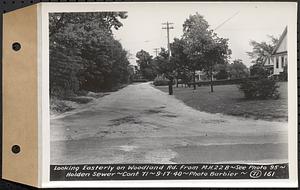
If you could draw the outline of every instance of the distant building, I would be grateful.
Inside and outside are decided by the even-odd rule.
[[[195,81],[203,81],[208,80],[208,78],[205,72],[203,71],[196,71],[195,74]]]
[[[270,75],[278,75],[282,72],[284,71],[284,67],[286,67],[288,63],[287,52],[287,27],[286,27],[281,36],[276,46],[269,57],[265,59],[264,66],[270,71]]]
[[[198,70],[197,72],[196,70],[195,77],[195,81],[206,81],[210,80],[209,76],[206,75],[208,74],[204,71],[202,71]],[[216,72],[214,70],[213,75],[213,80],[216,80],[215,76]]]

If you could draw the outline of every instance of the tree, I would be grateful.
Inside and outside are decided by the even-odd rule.
[[[247,52],[251,59],[252,59],[252,63],[254,63],[250,68],[250,75],[252,76],[259,77],[255,80],[247,80],[240,85],[240,89],[244,92],[246,98],[251,99],[255,99],[257,98],[262,99],[273,98],[277,98],[279,97],[279,93],[277,89],[278,87],[275,80],[268,78],[269,72],[264,66],[264,60],[269,57],[271,56],[273,50],[278,42],[278,39],[272,36],[268,36],[271,38],[271,43],[263,42],[250,41],[250,45],[254,47],[253,48],[252,52]]]
[[[237,59],[232,62],[234,63],[229,64],[228,67],[228,72],[231,79],[244,78],[248,77],[249,75],[249,71],[247,67],[243,63],[241,59]]]
[[[222,70],[219,70],[215,76],[217,80],[222,80],[227,79],[229,75],[227,71],[224,69],[220,69]]]
[[[231,51],[229,48],[228,43],[228,39],[223,38],[219,38],[215,33],[212,37],[213,37],[213,41],[211,41],[211,43],[207,45],[205,54],[204,59],[206,60],[204,63],[204,70],[207,71],[208,75],[209,75],[210,79],[211,92],[213,92],[213,71],[214,65],[219,64],[227,64],[231,53]]]
[[[269,43],[265,42],[257,42],[253,40],[249,42],[252,47],[252,52],[247,52],[247,53],[252,60],[252,63],[254,63],[250,68],[250,75],[253,76],[265,77],[269,75],[269,71],[264,68],[264,60],[271,56],[273,50],[276,46],[279,40],[278,38],[269,35],[268,37],[272,40]]]
[[[194,15],[190,15],[188,19],[184,22],[183,27],[183,39],[186,43],[185,44],[185,52],[188,56],[189,60],[188,65],[189,69],[192,71],[193,75],[193,84],[195,90],[196,88],[195,80],[196,70],[202,70],[204,67],[205,63],[205,53],[206,49],[205,49],[211,42],[212,44],[212,34],[213,36],[212,30],[209,30],[209,25],[202,15],[201,15],[197,13]]]
[[[112,27],[113,28],[117,30],[121,27],[123,26],[123,25],[120,20],[121,19],[126,19],[127,17],[127,12],[92,12],[90,13],[51,13],[49,19],[49,36],[51,37],[54,35],[56,35],[64,30],[64,28],[71,24],[72,25],[78,25],[87,24],[87,22],[89,22],[96,21],[97,25],[103,27],[101,28],[105,28],[111,32]],[[89,24],[85,27],[89,28]]]
[[[139,69],[143,77],[149,80],[153,80],[155,77],[157,73],[156,70],[155,65],[154,65],[152,56],[147,52],[143,50],[139,50],[141,51],[137,52],[136,57],[139,59],[136,61],[139,67]]]
[[[126,83],[128,80],[128,72],[127,68],[129,64],[127,53],[123,48],[121,44],[113,38],[112,28],[117,29],[123,25],[119,20],[127,17],[126,12],[99,12],[95,13],[52,13],[49,17],[50,43],[50,94],[62,98],[78,93],[82,90],[99,91],[113,88],[120,83]],[[59,93],[54,93],[55,91],[59,91]]]
[[[161,50],[158,56],[154,60],[157,66],[157,70],[159,74],[163,75],[163,77],[165,77],[169,80],[168,84],[169,88],[169,95],[171,95],[173,94],[173,90],[172,85],[173,87],[173,81],[176,75],[176,67],[175,62],[173,62],[169,60],[169,56],[168,51],[163,48],[161,48]]]
[[[279,40],[278,38],[269,35],[268,37],[272,40],[271,41],[270,43],[264,42],[257,42],[253,40],[250,41],[250,45],[252,46],[252,52],[247,52],[247,53],[252,60],[252,63],[257,64],[263,64],[263,61],[272,54],[273,49],[275,48]]]
[[[175,71],[176,85],[178,88],[178,80],[179,78],[183,79],[186,71],[188,68],[188,62],[189,64],[188,56],[185,52],[184,49],[186,45],[185,41],[182,39],[174,38],[174,42],[170,44],[171,50],[171,61],[173,65],[174,63]]]
[[[228,39],[221,38],[217,36],[218,35],[212,31],[214,30],[209,29],[209,25],[207,21],[200,14],[196,13],[195,15],[192,15],[184,22],[183,27],[184,33],[183,38],[186,42],[185,50],[188,55],[189,60],[189,67],[193,73],[194,77],[193,78],[194,85],[194,89],[196,89],[195,80],[195,76],[196,70],[202,70],[206,71],[209,76],[211,80],[211,92],[213,92],[212,77],[213,79],[213,68],[215,64],[222,64],[226,63],[231,53],[231,51],[228,46]]]

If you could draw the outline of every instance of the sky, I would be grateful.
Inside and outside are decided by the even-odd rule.
[[[132,4],[124,11],[128,11],[128,18],[120,21],[124,24],[119,30],[113,30],[115,38],[120,41],[123,46],[130,54],[130,63],[136,65],[136,53],[142,49],[155,56],[154,48],[158,48],[162,47],[167,48],[167,31],[162,28],[162,23],[167,22],[173,23],[174,29],[170,30],[170,43],[175,37],[180,38],[183,34],[182,29],[182,25],[187,18],[197,12],[203,16],[208,21],[211,30],[218,27],[215,31],[219,37],[225,38],[229,38],[229,46],[232,51],[231,60],[238,59],[242,59],[244,64],[248,66],[253,65],[246,52],[253,50],[249,43],[251,39],[259,42],[264,41],[269,42],[268,34],[276,37],[280,37],[287,23],[294,6],[289,3],[172,3],[149,3],[147,4]]]

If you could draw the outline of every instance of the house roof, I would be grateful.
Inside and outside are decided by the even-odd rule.
[[[287,33],[287,26],[286,26],[281,36],[280,37],[280,38],[276,46],[275,47],[272,52],[272,55],[275,54],[283,40]]]

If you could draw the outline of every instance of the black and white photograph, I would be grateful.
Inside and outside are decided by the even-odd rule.
[[[50,110],[50,165],[56,165],[58,170],[60,165],[66,166],[91,164],[102,164],[106,165],[121,164],[254,164],[260,165],[283,164],[288,167],[289,162],[288,149],[289,131],[288,104],[289,65],[297,62],[289,63],[288,38],[289,31],[288,22],[293,6],[289,4],[263,3],[150,3],[143,6],[133,6],[115,11],[61,12],[49,13],[49,82]],[[288,178],[288,174],[280,176],[276,178]]]

